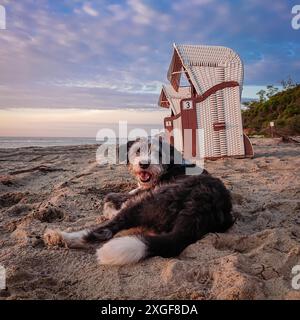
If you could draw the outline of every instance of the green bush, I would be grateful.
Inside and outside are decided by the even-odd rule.
[[[248,102],[247,109],[242,112],[243,123],[244,127],[250,129],[253,134],[261,134],[270,135],[269,125],[270,121],[275,121],[275,129],[278,134],[299,135],[300,133],[300,85],[294,85],[293,87],[289,87],[283,91],[270,95],[268,100],[262,99],[259,101]]]

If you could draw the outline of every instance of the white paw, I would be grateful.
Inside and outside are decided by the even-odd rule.
[[[47,229],[44,234],[43,237],[44,243],[48,246],[53,246],[62,245],[64,244],[63,240],[62,233],[61,231],[57,229],[55,230]]]
[[[66,246],[70,248],[82,248],[86,246],[86,243],[84,237],[88,234],[89,230],[83,230],[69,233],[58,230],[59,229],[53,230],[47,229],[43,236],[45,244],[49,246],[53,246],[62,245]]]

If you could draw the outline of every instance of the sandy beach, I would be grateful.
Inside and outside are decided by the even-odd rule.
[[[226,234],[210,234],[184,250],[180,256],[172,259],[155,257],[134,265],[119,267],[97,265],[93,250],[77,250],[60,247],[46,247],[41,236],[47,228],[72,231],[95,225],[100,222],[104,196],[110,192],[129,191],[135,187],[134,181],[122,165],[99,166],[96,162],[96,146],[83,146],[5,149],[0,149],[0,262],[7,270],[7,290],[0,291],[0,299],[300,299],[300,290],[294,290],[291,285],[292,267],[300,263],[300,145],[295,143],[283,143],[278,139],[253,139],[255,159],[226,159],[206,162],[205,168],[212,174],[222,179],[232,192],[234,203],[234,214],[237,219],[235,225]]]

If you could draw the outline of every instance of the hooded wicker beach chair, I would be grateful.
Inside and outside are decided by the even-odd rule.
[[[250,140],[243,132],[241,113],[241,96],[243,84],[243,65],[238,55],[232,50],[226,47],[214,46],[186,45],[174,45],[174,50],[167,77],[171,85],[163,85],[158,104],[162,107],[170,109],[170,116],[164,119],[165,130],[170,142],[179,150],[184,152],[187,144],[191,147],[192,158],[196,155],[200,148],[204,148],[202,153],[206,159],[216,159],[226,157],[253,157],[253,150]],[[198,141],[197,129],[203,129],[204,135],[204,147]],[[192,132],[190,138],[186,139],[184,130]],[[184,76],[186,79],[188,86],[181,85]]]

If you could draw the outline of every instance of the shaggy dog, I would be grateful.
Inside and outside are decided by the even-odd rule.
[[[147,257],[155,256],[170,257],[177,256],[190,244],[195,242],[210,232],[225,232],[233,223],[233,218],[231,212],[232,206],[230,193],[219,179],[213,177],[204,170],[202,174],[192,175],[186,175],[186,168],[195,166],[184,163],[177,164],[175,160],[179,153],[175,148],[159,139],[157,143],[152,145],[144,138],[128,144],[129,171],[137,178],[138,188],[126,194],[114,193],[107,195],[105,199],[104,212],[110,219],[93,229],[70,233],[58,231],[47,231],[44,236],[45,242],[51,245],[62,241],[69,247],[81,247],[110,240],[97,250],[97,257],[100,264],[122,265],[137,262]],[[148,234],[144,232],[138,235],[113,238],[119,231],[136,227],[140,227],[153,230],[154,233]],[[166,155],[170,157],[166,165],[164,160]]]

